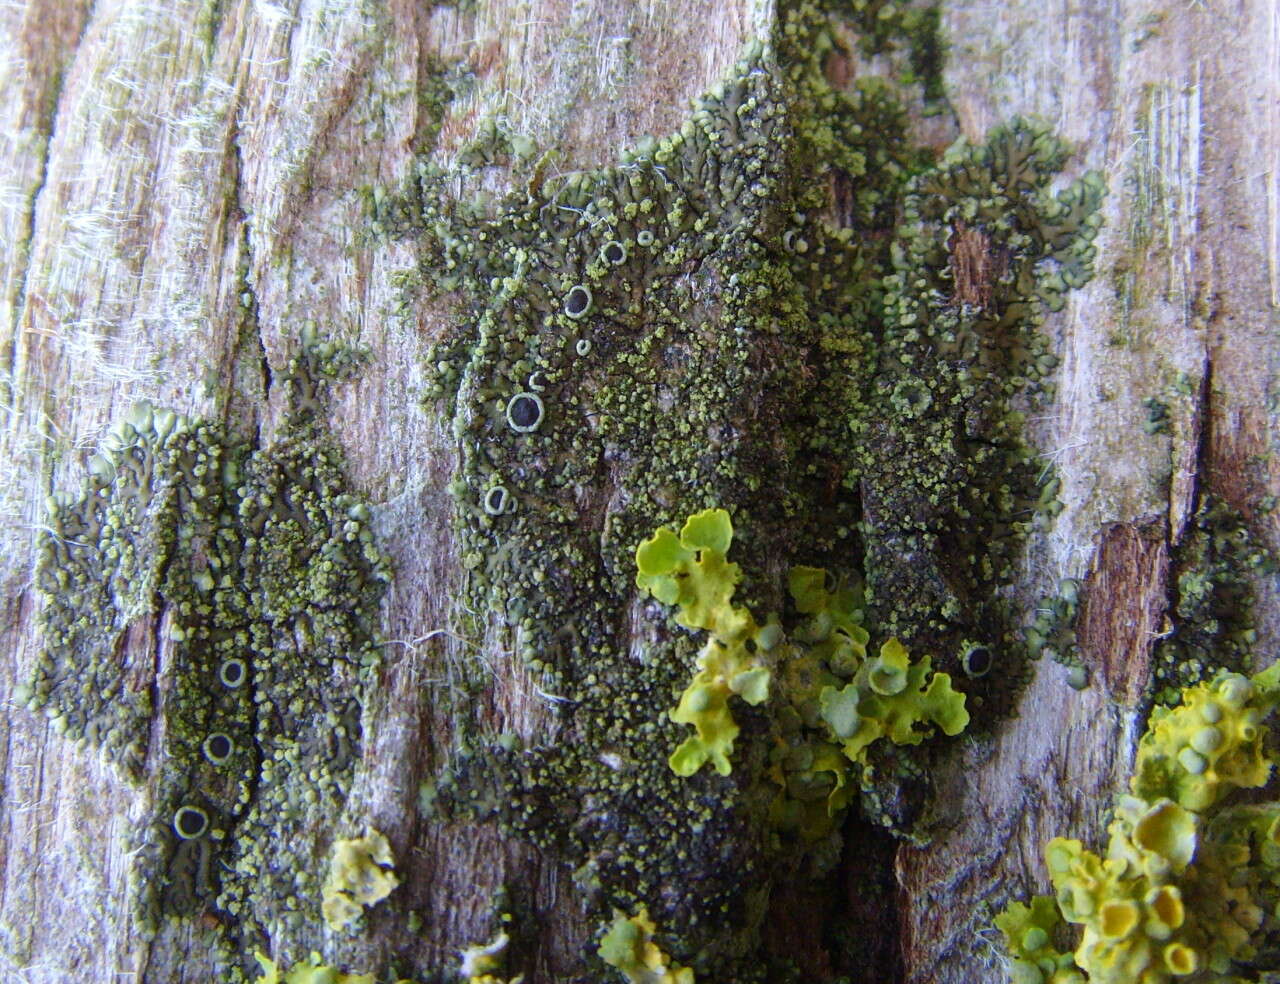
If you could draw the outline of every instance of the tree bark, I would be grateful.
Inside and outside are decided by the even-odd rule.
[[[370,350],[369,364],[353,382],[334,388],[326,413],[355,489],[376,506],[378,532],[396,572],[381,612],[386,649],[349,810],[389,836],[402,880],[396,904],[422,916],[420,929],[375,909],[366,935],[340,948],[345,967],[454,968],[458,948],[485,940],[494,895],[504,885],[524,886],[539,919],[525,980],[537,984],[577,973],[578,952],[594,930],[561,863],[485,825],[433,823],[419,816],[418,788],[447,758],[453,726],[430,694],[471,651],[450,629],[462,575],[447,488],[458,456],[447,422],[422,405],[423,365],[452,315],[443,302],[400,317],[397,275],[416,263],[411,245],[372,237],[363,188],[401,186],[436,121],[426,92],[443,61],[464,59],[475,82],[444,114],[438,152],[455,153],[495,114],[559,154],[548,167],[563,173],[607,165],[641,136],[678,130],[690,100],[722,78],[749,39],[766,36],[777,15],[770,4],[693,0],[641,3],[479,0],[473,11],[401,0],[266,3],[27,0],[1,10],[0,266],[5,412],[0,480],[3,693],[28,679],[41,648],[32,559],[48,493],[81,485],[88,451],[137,399],[272,435],[284,420],[283,372],[302,324]],[[946,2],[948,116],[913,120],[918,139],[938,149],[1020,114],[1046,119],[1077,149],[1070,176],[1096,167],[1109,187],[1094,279],[1045,324],[1060,364],[1055,403],[1031,428],[1061,481],[1064,508],[1050,534],[1033,542],[1012,596],[1029,608],[1066,576],[1085,580],[1078,641],[1092,685],[1076,692],[1057,663],[1040,661],[1011,718],[990,737],[956,742],[941,758],[934,797],[947,821],[928,845],[895,848],[897,959],[906,982],[1001,981],[1000,949],[989,919],[1008,900],[1046,889],[1042,847],[1055,834],[1099,842],[1112,793],[1123,785],[1141,728],[1154,648],[1167,626],[1173,557],[1206,493],[1235,507],[1261,542],[1280,550],[1280,524],[1267,499],[1280,495],[1275,388],[1280,336],[1280,13],[1264,0],[1162,4],[1137,0]],[[0,725],[0,967],[24,981],[206,981],[217,959],[209,928],[189,920],[140,941],[127,895],[128,833],[147,812],[149,795],[89,748],[54,735],[44,717],[8,701]],[[485,712],[531,742],[555,726],[527,673],[491,630],[479,644],[497,672]],[[1276,585],[1257,582],[1257,653],[1273,652],[1280,626]],[[288,940],[294,951],[329,943],[318,924]],[[231,383],[246,362],[266,370]]]

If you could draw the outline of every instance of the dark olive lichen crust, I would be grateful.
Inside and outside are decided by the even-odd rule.
[[[1181,692],[1224,669],[1242,673],[1257,669],[1252,660],[1257,634],[1254,623],[1255,578],[1272,578],[1277,572],[1276,558],[1252,535],[1241,514],[1226,502],[1207,493],[1202,495],[1190,523],[1172,552],[1170,576],[1171,599],[1170,620],[1154,652],[1152,669],[1154,698],[1158,704],[1171,705],[1181,698]]]
[[[140,403],[89,462],[90,486],[77,498],[55,494],[39,549],[38,582],[47,600],[41,614],[45,648],[21,697],[46,711],[60,732],[107,748],[129,775],[150,785],[151,816],[136,833],[133,873],[142,926],[154,931],[162,917],[206,911],[226,919],[241,947],[271,936],[281,924],[316,918],[320,865],[334,819],[340,815],[359,750],[362,696],[376,657],[374,631],[389,567],[371,537],[368,508],[346,490],[340,455],[326,440],[316,409],[323,383],[348,361],[341,351],[308,338],[285,379],[289,416],[275,443],[261,449],[236,438],[227,428]],[[153,659],[163,669],[163,685],[156,690]]]
[[[424,801],[450,814],[491,817],[569,863],[586,906],[606,920],[610,909],[651,914],[662,951],[716,981],[785,980],[758,951],[772,890],[790,877],[813,878],[839,859],[839,830],[814,843],[769,823],[768,747],[747,741],[730,774],[675,775],[666,760],[685,735],[666,713],[693,673],[694,642],[634,591],[634,548],[657,528],[714,506],[728,509],[739,538],[743,601],[759,612],[783,612],[782,575],[789,564],[819,565],[865,600],[865,627],[877,641],[895,636],[957,682],[980,729],[1009,707],[1027,656],[1019,627],[1028,617],[1001,598],[1029,532],[1057,514],[1056,485],[1022,440],[1023,415],[1056,365],[1038,326],[1090,274],[1102,182],[1092,173],[1052,195],[1048,185],[1067,163],[1067,148],[1041,125],[1015,121],[978,146],[960,142],[942,158],[911,144],[897,88],[877,78],[835,88],[826,70],[849,55],[840,38],[876,23],[865,51],[882,52],[897,35],[936,103],[937,11],[918,16],[893,3],[848,4],[783,3],[770,41],[753,42],[728,77],[699,102],[678,132],[636,146],[616,166],[535,182],[497,202],[455,194],[490,159],[421,164],[406,195],[373,194],[376,227],[416,241],[421,257],[408,297],[447,293],[458,301],[458,325],[432,352],[430,400],[451,422],[461,461],[451,485],[467,588],[459,608],[478,630],[496,614],[560,722],[555,743],[527,749],[460,716],[458,754]],[[873,750],[861,789],[864,815],[906,835],[923,809],[928,746]],[[794,748],[786,766],[803,796],[826,798],[834,778]],[[744,735],[768,733],[765,711],[734,702]]]

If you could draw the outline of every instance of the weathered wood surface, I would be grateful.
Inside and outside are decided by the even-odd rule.
[[[448,678],[452,642],[443,634],[455,570],[444,484],[454,461],[440,423],[419,407],[420,364],[443,315],[425,310],[414,325],[395,318],[392,274],[411,262],[404,248],[370,243],[358,187],[396,184],[407,171],[424,118],[416,93],[433,56],[467,55],[480,84],[446,122],[443,145],[458,146],[482,116],[504,110],[516,128],[561,149],[560,170],[605,163],[630,139],[678,124],[688,99],[714,81],[771,16],[762,3],[483,2],[473,16],[414,2],[169,2],[33,0],[0,8],[0,300],[5,424],[0,442],[0,584],[5,608],[0,693],[25,676],[38,650],[30,549],[45,493],[80,483],[86,453],[118,414],[140,397],[207,415],[248,415],[268,433],[279,415],[277,392],[231,407],[221,383],[241,344],[255,345],[276,370],[303,321],[372,349],[370,370],[336,394],[330,417],[359,488],[378,504],[398,575],[386,601],[384,631],[391,644],[357,795],[404,856],[405,889],[419,910],[434,914],[418,935],[374,918],[370,955],[391,948],[443,964],[465,942],[504,876],[535,885],[546,929],[539,970],[551,980],[583,936],[564,871],[486,830],[429,827],[415,819],[416,790],[448,729],[422,695]],[[1039,848],[1056,832],[1095,839],[1140,729],[1131,704],[1163,605],[1162,574],[1196,486],[1212,488],[1254,517],[1254,526],[1280,548],[1276,519],[1255,510],[1263,495],[1280,493],[1272,394],[1280,360],[1278,242],[1280,238],[1280,12],[1268,1],[947,3],[948,87],[961,132],[974,137],[1012,114],[1040,114],[1081,147],[1078,166],[1102,168],[1110,187],[1096,279],[1049,322],[1063,360],[1057,406],[1036,427],[1063,480],[1066,512],[1029,559],[1019,592],[1027,598],[1100,562],[1094,603],[1110,606],[1086,650],[1095,684],[1081,694],[1066,687],[1060,666],[1041,664],[1016,719],[993,741],[960,743],[938,785],[950,827],[929,847],[899,854],[904,959],[911,982],[1000,980],[987,907],[1045,884]],[[0,745],[0,966],[19,981],[206,981],[209,958],[199,933],[164,934],[154,946],[138,942],[126,908],[126,833],[147,803],[92,751],[55,737],[42,717],[5,704]],[[510,657],[494,654],[501,672],[493,704],[530,735],[547,725]],[[1145,434],[1143,400],[1155,395],[1171,404],[1172,434]],[[246,342],[238,332],[242,293],[256,301],[258,334]],[[1261,651],[1274,651],[1276,597],[1266,596]],[[1193,381],[1187,398],[1174,393],[1179,371]]]
[[[1079,695],[1065,688],[1060,667],[1043,664],[1021,703],[1021,713],[992,746],[962,749],[940,797],[956,826],[927,849],[899,854],[908,973],[910,982],[997,980],[987,904],[1048,889],[1041,847],[1054,834],[1100,840],[1112,791],[1126,777],[1141,725],[1133,709],[1164,614],[1169,547],[1181,534],[1195,489],[1210,489],[1244,511],[1274,550],[1280,542],[1275,516],[1260,513],[1258,502],[1280,486],[1273,403],[1280,352],[1277,270],[1280,120],[1280,10],[1273,3],[1082,3],[1055,5],[952,4],[948,9],[950,94],[965,133],[975,135],[1011,113],[1037,113],[1079,146],[1082,163],[1104,171],[1109,189],[1096,280],[1072,297],[1057,324],[1063,361],[1058,402],[1040,438],[1063,478],[1066,509],[1041,553],[1028,564],[1028,581],[1095,572],[1080,634],[1094,684]],[[1275,654],[1277,598],[1263,587],[1258,651],[1268,660]],[[1172,424],[1169,435],[1145,434],[1143,400],[1153,395],[1170,403]],[[1174,397],[1177,374],[1186,374],[1185,396]]]

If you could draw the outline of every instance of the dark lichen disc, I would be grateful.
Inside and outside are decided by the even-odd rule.
[[[966,674],[972,678],[979,678],[984,676],[991,670],[994,660],[993,655],[987,646],[974,646],[967,651],[963,658],[963,667]]]
[[[221,765],[227,761],[234,749],[234,744],[231,738],[224,733],[218,732],[208,736],[203,743],[203,752],[207,760],[216,765]]]
[[[537,429],[541,423],[544,412],[543,402],[536,394],[529,392],[523,392],[512,397],[508,403],[506,411],[507,420],[512,428],[518,432],[524,433],[531,432]]]
[[[234,689],[242,685],[246,676],[246,668],[243,660],[233,658],[225,661],[219,669],[219,680],[226,687]]]
[[[208,830],[209,820],[207,813],[198,807],[188,806],[182,806],[175,813],[173,819],[173,828],[180,838],[190,840],[199,838]]]
[[[592,303],[592,293],[585,285],[576,285],[569,292],[566,298],[564,308],[567,315],[572,318],[580,318],[589,313]]]
[[[486,513],[495,516],[500,515],[507,511],[510,504],[510,494],[504,486],[495,486],[485,493],[483,504]]]

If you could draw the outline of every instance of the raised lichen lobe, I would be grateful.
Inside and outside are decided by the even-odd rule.
[[[692,970],[673,963],[653,940],[657,928],[643,906],[635,916],[629,917],[617,912],[608,931],[601,940],[598,952],[604,962],[618,970],[629,984],[695,984],[695,976]]]

